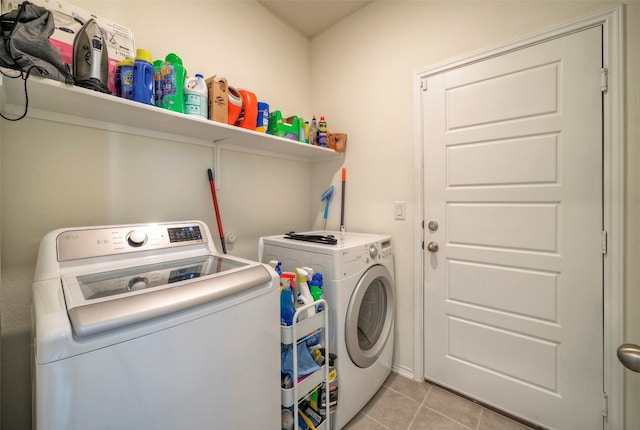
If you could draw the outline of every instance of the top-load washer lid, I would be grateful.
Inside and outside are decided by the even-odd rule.
[[[264,266],[230,258],[207,254],[193,257],[123,268],[96,273],[77,275],[70,274],[62,276],[62,283],[68,314],[77,337],[88,336],[187,309],[237,294],[249,289],[270,284],[271,275]]]

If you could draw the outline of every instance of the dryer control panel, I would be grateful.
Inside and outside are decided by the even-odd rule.
[[[141,251],[156,250],[196,244],[206,244],[208,240],[206,230],[203,225],[197,222],[187,223],[149,224],[140,225],[101,227],[84,229],[66,230],[59,234],[56,240],[57,252],[57,258],[58,262],[73,260],[119,254]]]

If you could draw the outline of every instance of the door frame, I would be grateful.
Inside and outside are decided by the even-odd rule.
[[[428,77],[549,40],[565,36],[587,28],[603,25],[603,67],[607,69],[607,89],[603,94],[603,227],[607,234],[607,249],[603,264],[604,335],[603,414],[607,415],[604,429],[619,429],[624,427],[624,373],[616,355],[616,349],[623,341],[625,323],[624,308],[624,236],[625,219],[624,106],[624,8],[620,5],[553,28],[478,52],[418,70],[413,75],[414,101],[414,176],[415,185],[414,266],[414,380],[424,381],[424,252],[423,248],[424,228],[424,188],[422,109],[422,82]]]

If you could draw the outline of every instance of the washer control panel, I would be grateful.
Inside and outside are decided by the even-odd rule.
[[[66,230],[59,234],[56,240],[58,262],[133,252],[162,249],[195,244],[206,244],[208,240],[205,227],[198,222],[180,223],[158,224],[123,226]]]
[[[378,259],[383,260],[390,260],[393,256],[391,244],[391,239],[387,239],[377,242],[371,243],[368,247],[368,254],[370,258],[374,261]]]

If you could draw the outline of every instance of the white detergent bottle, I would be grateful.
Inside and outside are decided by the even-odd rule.
[[[314,301],[311,295],[309,287],[307,282],[308,272],[303,268],[296,268],[296,272],[298,277],[298,282],[299,294],[296,300],[297,306],[302,306],[310,304]],[[301,319],[307,318],[315,314],[315,307],[310,307],[301,314]]]
[[[184,94],[185,108],[185,113],[192,115],[199,116],[208,120],[208,89],[202,74],[196,74],[195,78],[188,78],[185,82]]]

